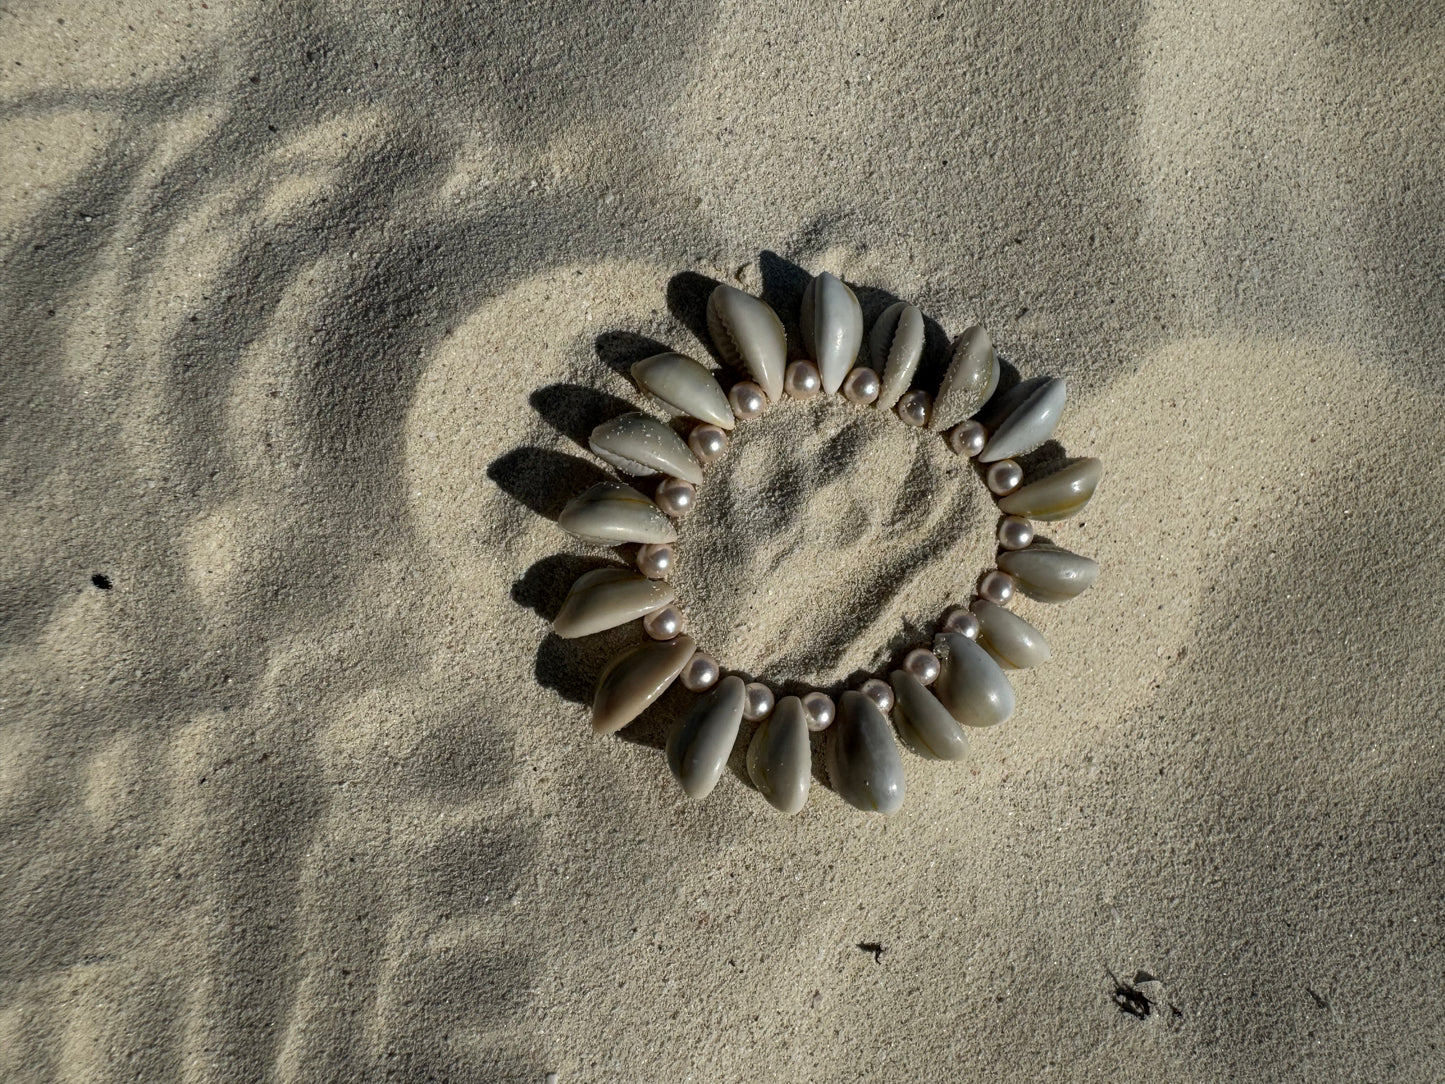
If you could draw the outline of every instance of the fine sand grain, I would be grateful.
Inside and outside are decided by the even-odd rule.
[[[1444,649],[1445,17],[1439,4],[524,3],[300,5],[91,3],[0,7],[0,1079],[7,1081],[804,1081],[1431,1081],[1445,1078]],[[924,378],[937,381],[950,337],[982,321],[1017,375],[1068,379],[1061,451],[1104,458],[1105,481],[1086,513],[1047,532],[1103,566],[1097,587],[1063,608],[1019,603],[1054,645],[1050,664],[1018,676],[1019,712],[954,765],[907,758],[908,800],[892,819],[862,817],[820,784],[797,818],[775,816],[734,764],[705,803],[685,801],[660,749],[687,697],[676,691],[612,739],[589,732],[587,700],[598,670],[637,628],[561,642],[548,624],[575,576],[616,556],[572,541],[552,522],[566,499],[607,473],[585,448],[594,423],[641,404],[628,364],[664,346],[709,358],[701,305],[717,281],[767,296],[795,334],[802,285],[824,268],[853,284],[870,322],[893,297],[916,301],[930,320]],[[883,414],[819,402],[785,405],[742,430],[681,530],[678,588],[695,635],[729,667],[793,688],[841,688],[921,640],[991,558],[992,509],[967,464]]]

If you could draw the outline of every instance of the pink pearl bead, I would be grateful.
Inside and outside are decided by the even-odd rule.
[[[668,604],[646,615],[642,623],[644,632],[652,639],[662,641],[673,639],[681,632],[683,621],[681,611],[674,605]]]
[[[675,564],[675,553],[670,543],[651,543],[640,546],[636,555],[636,563],[640,572],[649,579],[667,579]]]
[[[894,693],[888,683],[876,678],[869,678],[859,686],[858,691],[869,698],[882,711],[886,713],[891,710],[894,704]]]
[[[712,424],[702,424],[693,429],[688,437],[688,446],[695,456],[703,463],[714,462],[726,452],[728,445],[727,433],[720,427]]]
[[[881,387],[878,376],[870,367],[859,366],[852,369],[845,378],[841,389],[844,396],[851,402],[861,405],[871,404],[878,398]]]
[[[988,489],[996,495],[1003,496],[1018,488],[1023,481],[1023,470],[1017,462],[1011,459],[1004,459],[991,464],[986,471],[985,480]]]
[[[903,668],[925,686],[933,683],[937,678],[940,672],[941,664],[937,656],[931,651],[925,648],[916,648],[907,653],[903,662]]]
[[[964,635],[970,639],[976,640],[980,631],[980,624],[977,616],[967,609],[958,608],[951,611],[946,615],[940,627],[940,632]]]
[[[658,507],[669,516],[676,517],[682,516],[691,510],[696,501],[696,489],[692,484],[682,479],[667,477],[659,484],[655,492],[654,500]]]
[[[833,723],[836,713],[836,707],[832,698],[819,691],[813,691],[806,694],[801,700],[807,719],[807,726],[810,731],[822,731]]]
[[[720,677],[720,669],[716,661],[710,656],[702,652],[695,652],[679,677],[686,689],[693,692],[702,692],[716,684]]]
[[[806,399],[817,396],[822,388],[820,373],[816,365],[809,361],[800,360],[789,363],[785,372],[784,389],[787,394],[795,398]]]
[[[982,574],[978,584],[977,593],[980,598],[1001,606],[1006,605],[1012,598],[1015,592],[1015,582],[1012,576],[1000,570],[995,569]]]
[[[956,454],[969,458],[975,457],[981,452],[987,441],[987,433],[983,426],[976,421],[970,419],[954,427],[950,432],[948,439],[950,447]]]
[[[1007,516],[1000,520],[997,534],[998,540],[1002,548],[1009,550],[1017,550],[1025,548],[1032,543],[1036,531],[1025,517]]]
[[[914,389],[905,393],[899,400],[895,409],[901,420],[912,427],[923,428],[927,426],[931,417],[932,402],[928,392],[918,389]]]
[[[768,400],[762,387],[750,381],[742,381],[732,387],[728,394],[729,402],[736,417],[740,420],[753,420],[763,415],[767,411]]]
[[[745,685],[745,699],[743,717],[749,721],[757,721],[766,717],[772,712],[774,705],[774,694],[767,686],[759,682],[752,682]]]

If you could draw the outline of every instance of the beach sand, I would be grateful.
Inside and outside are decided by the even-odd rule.
[[[1444,184],[1445,16],[1436,4],[1152,4],[648,3],[317,6],[122,2],[0,8],[0,542],[0,1077],[8,1081],[923,1081],[1430,1081],[1445,1078],[1445,696]],[[643,404],[626,364],[664,346],[709,358],[699,305],[717,281],[765,294],[791,327],[806,277],[825,269],[854,284],[870,321],[892,297],[915,301],[932,323],[923,379],[937,381],[949,339],[979,321],[1018,375],[1067,378],[1062,448],[1105,461],[1104,483],[1084,514],[1046,533],[1103,566],[1096,587],[1065,607],[1017,604],[1054,647],[1048,665],[1017,675],[1018,712],[952,765],[907,757],[907,802],[892,818],[860,815],[819,782],[800,816],[775,815],[734,763],[706,802],[684,800],[659,747],[689,697],[674,691],[615,738],[590,732],[588,700],[599,669],[638,628],[562,642],[548,624],[577,573],[616,557],[571,539],[552,522],[564,501],[605,473],[585,447],[593,423]],[[840,688],[922,640],[992,558],[993,512],[966,462],[887,416],[838,402],[785,403],[743,429],[680,528],[678,586],[690,627],[725,666],[787,686]]]

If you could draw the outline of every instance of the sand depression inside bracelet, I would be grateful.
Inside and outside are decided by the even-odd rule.
[[[651,497],[620,481],[601,482],[572,499],[559,515],[558,525],[584,541],[606,546],[637,544],[636,569],[612,567],[587,572],[576,581],[554,620],[555,632],[565,638],[589,636],[640,618],[647,640],[620,653],[604,669],[594,691],[592,727],[613,734],[637,717],[677,680],[700,697],[691,712],[674,724],[666,744],[669,767],[689,797],[710,794],[726,767],[744,719],[758,722],[745,754],[748,775],[773,807],[792,815],[806,803],[811,781],[810,732],[827,731],[825,760],[830,783],[843,799],[860,810],[888,813],[901,807],[905,777],[892,729],[912,752],[930,759],[958,759],[968,752],[965,728],[997,725],[1013,714],[1015,697],[1005,670],[1033,667],[1049,659],[1051,650],[1037,628],[1007,608],[1016,591],[1042,603],[1062,603],[1093,585],[1099,569],[1093,560],[1035,540],[1031,520],[1052,521],[1074,516],[1090,500],[1101,477],[1101,461],[1086,457],[1027,484],[1017,457],[1042,445],[1054,432],[1067,396],[1063,379],[1040,378],[1021,383],[994,398],[1001,370],[988,331],[972,326],[957,339],[936,396],[911,386],[922,355],[925,323],[918,307],[900,300],[880,314],[868,338],[871,365],[856,365],[864,330],[860,303],[848,285],[826,271],[809,282],[798,321],[810,360],[787,363],[784,326],[769,304],[734,287],[719,284],[708,299],[707,326],[719,357],[751,375],[725,392],[712,372],[691,357],[671,351],[640,360],[630,370],[639,388],[673,413],[697,421],[685,440],[664,420],[638,411],[597,425],[588,443],[595,454],[625,475],[664,475]],[[902,424],[944,435],[955,453],[975,460],[1000,512],[996,566],[979,576],[971,605],[944,614],[932,645],[913,647],[884,679],[873,675],[835,701],[821,690],[776,700],[767,684],[729,675],[685,633],[669,579],[676,557],[674,519],[693,508],[706,466],[724,457],[734,425],[757,418],[785,396],[802,399],[840,392],[851,402],[895,411]]]

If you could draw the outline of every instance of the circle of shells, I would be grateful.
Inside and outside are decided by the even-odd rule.
[[[924,320],[918,307],[900,300],[882,313],[868,335],[869,364],[856,364],[864,336],[861,306],[848,285],[826,271],[810,281],[803,298],[799,324],[810,360],[787,362],[784,326],[769,304],[729,285],[719,285],[708,298],[706,326],[721,359],[750,375],[725,392],[712,372],[685,354],[668,351],[634,363],[630,371],[639,388],[670,411],[697,421],[685,440],[661,419],[637,411],[597,425],[588,443],[596,455],[628,476],[664,475],[651,497],[620,481],[601,482],[572,499],[559,516],[558,525],[583,541],[605,546],[637,543],[636,570],[612,567],[587,572],[574,583],[553,624],[564,639],[594,634],[640,619],[648,639],[612,658],[597,681],[592,708],[593,730],[609,735],[625,727],[677,681],[701,698],[671,729],[666,748],[669,768],[689,797],[701,799],[712,791],[726,767],[744,719],[758,722],[745,754],[748,775],[769,803],[788,815],[801,810],[811,785],[810,732],[826,731],[825,763],[831,785],[844,800],[860,810],[890,814],[902,805],[906,780],[893,732],[913,752],[928,759],[959,760],[968,750],[966,729],[1002,724],[1014,711],[1015,699],[1006,671],[1037,666],[1052,654],[1040,631],[1007,608],[1017,592],[1043,603],[1064,603],[1094,584],[1097,562],[1035,539],[1032,521],[1056,521],[1076,515],[1092,497],[1103,472],[1099,459],[1079,459],[1044,477],[1029,480],[1016,458],[1051,438],[1066,400],[1065,382],[1055,377],[1025,381],[994,399],[1001,371],[988,331],[971,326],[954,343],[948,368],[935,394],[912,386],[924,346]],[[758,418],[785,396],[801,399],[840,393],[855,404],[893,411],[904,425],[944,435],[954,453],[976,460],[1000,512],[996,566],[980,575],[971,604],[946,612],[931,645],[914,647],[886,678],[872,676],[834,700],[821,690],[776,700],[767,684],[730,675],[687,634],[668,579],[676,561],[674,520],[693,508],[706,466],[724,457],[735,425]]]

